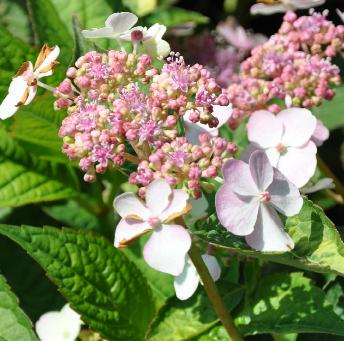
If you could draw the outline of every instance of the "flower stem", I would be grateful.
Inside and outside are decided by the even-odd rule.
[[[327,165],[321,158],[319,155],[317,157],[318,165],[321,171],[328,177],[332,178],[334,182],[336,190],[342,197],[344,200],[344,186],[341,182],[335,175]]]
[[[51,92],[54,92],[55,90],[55,88],[48,85],[39,81],[38,80],[37,85]]]
[[[212,304],[214,309],[221,321],[232,341],[243,341],[242,337],[238,331],[235,326],[232,318],[229,312],[225,306],[222,300],[217,287],[212,278],[202,258],[199,250],[196,245],[192,244],[192,246],[189,251],[189,255],[193,263],[196,268],[201,279],[208,297]]]
[[[124,153],[124,155],[125,159],[135,164],[139,164],[140,163],[140,159],[137,157],[133,155],[128,153]]]

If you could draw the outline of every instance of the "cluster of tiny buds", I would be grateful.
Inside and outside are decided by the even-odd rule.
[[[276,104],[269,108],[269,101],[275,98],[285,99],[289,95],[293,106],[309,108],[320,105],[323,99],[331,100],[335,94],[333,87],[340,84],[340,69],[332,63],[330,58],[341,52],[344,46],[344,25],[336,26],[326,19],[326,13],[321,14],[315,13],[309,16],[303,16],[298,18],[294,12],[289,12],[284,16],[284,21],[278,33],[271,37],[268,41],[252,50],[251,56],[241,63],[240,79],[229,86],[227,92],[229,99],[233,105],[233,114],[230,121],[232,127],[237,126],[241,119],[249,115],[253,111],[258,109],[267,108],[275,112],[281,110]]]
[[[172,186],[182,186],[191,194],[193,198],[198,199],[201,195],[201,178],[215,178],[218,174],[224,162],[232,157],[237,151],[237,146],[223,138],[219,137],[212,137],[206,133],[199,136],[200,145],[193,145],[188,142],[185,137],[179,137],[171,142],[162,144],[156,151],[149,156],[148,160],[145,160],[140,163],[137,170],[130,175],[129,180],[132,184],[142,185],[139,194],[144,197],[145,189],[154,179],[163,178]]]
[[[55,90],[56,99],[55,104],[56,109],[67,109],[68,114],[63,121],[59,133],[63,141],[63,151],[70,159],[78,162],[85,174],[84,181],[94,181],[97,173],[103,173],[107,170],[123,165],[126,160],[137,163],[147,158],[150,153],[159,150],[163,144],[173,143],[179,136],[178,125],[183,115],[188,111],[194,123],[200,122],[212,128],[218,126],[218,119],[212,115],[213,105],[228,105],[229,101],[211,76],[210,72],[198,64],[187,66],[179,53],[172,53],[160,69],[153,67],[151,57],[145,54],[141,55],[111,50],[106,53],[88,52],[77,60],[74,67],[67,69],[67,77]],[[210,174],[212,167],[208,170],[203,159],[202,170]],[[219,151],[214,147],[214,156]],[[133,150],[137,155],[130,154]]]

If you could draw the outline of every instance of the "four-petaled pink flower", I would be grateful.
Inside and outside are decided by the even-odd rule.
[[[187,255],[183,272],[179,275],[175,277],[174,282],[174,286],[177,297],[181,300],[185,300],[191,297],[197,289],[199,283],[203,284],[197,271],[190,258]],[[204,254],[202,258],[204,262],[207,267],[210,274],[214,281],[216,281],[220,278],[221,272],[221,268],[216,258],[212,255]]]
[[[284,231],[282,222],[275,209],[287,216],[291,216],[297,214],[300,210],[303,204],[303,200],[296,186],[291,183],[278,169],[272,167],[266,155],[263,151],[255,151],[251,156],[248,164],[240,160],[230,160],[225,163],[223,167],[224,184],[216,194],[216,198],[215,202],[217,214],[221,223],[226,229],[234,234],[242,236],[246,236],[246,241],[252,248],[263,251],[287,251],[293,249],[294,245],[293,241],[288,234]]]
[[[316,155],[317,149],[315,144],[311,139],[316,127],[316,119],[309,110],[300,108],[288,108],[275,115],[267,111],[261,110],[253,113],[250,118],[247,126],[248,138],[251,144],[242,159],[247,160],[249,156],[254,150],[259,149],[264,150],[269,159],[272,166],[278,169],[291,181],[298,187],[304,186],[314,174],[316,167]]]
[[[149,265],[156,270],[176,276],[182,273],[184,268],[186,255],[191,246],[191,238],[188,232],[184,227],[171,223],[174,219],[187,213],[192,208],[188,203],[188,195],[185,191],[178,189],[172,190],[166,180],[162,179],[157,179],[147,186],[145,195],[146,203],[141,202],[132,192],[124,193],[118,196],[114,202],[114,206],[118,213],[122,218],[116,229],[114,245],[117,247],[124,247],[148,231],[152,231],[152,234],[146,244],[143,251],[144,258]]]

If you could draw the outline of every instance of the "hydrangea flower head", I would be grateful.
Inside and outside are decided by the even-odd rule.
[[[250,157],[248,164],[240,160],[230,160],[225,163],[223,167],[224,184],[216,194],[215,204],[217,214],[222,225],[229,231],[236,235],[245,236],[247,242],[252,248],[262,251],[287,251],[293,249],[294,245],[293,241],[288,234],[284,231],[282,222],[275,209],[287,216],[291,216],[297,214],[301,209],[303,202],[302,198],[296,186],[289,181],[278,169],[272,167],[265,153],[261,151],[255,151]]]
[[[277,168],[285,176],[298,187],[305,185],[314,173],[316,168],[316,155],[317,149],[314,143],[311,139],[316,127],[316,119],[309,110],[300,108],[289,108],[282,111],[276,115],[267,111],[257,111],[252,114],[247,125],[248,137],[251,144],[244,157],[245,159],[256,149],[264,150],[272,166]]]
[[[183,271],[185,263],[185,257],[191,246],[191,238],[185,227],[171,223],[173,220],[187,213],[192,208],[188,203],[188,195],[185,191],[178,189],[172,189],[165,179],[157,179],[147,186],[145,193],[145,204],[132,193],[124,193],[120,195],[115,199],[114,204],[115,209],[122,218],[116,229],[114,245],[117,247],[124,247],[145,233],[152,231],[151,235],[144,248],[143,252],[144,258],[151,267],[159,271],[168,273],[177,277]]]

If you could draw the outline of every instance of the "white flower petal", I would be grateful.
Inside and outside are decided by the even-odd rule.
[[[285,177],[279,170],[275,168],[274,171],[274,176],[272,184],[267,188],[267,190],[271,196],[270,204],[280,212],[287,216],[291,216],[297,214],[301,209],[303,204],[303,200],[299,192],[298,188]]]
[[[311,140],[307,144],[302,147],[298,148],[289,147],[286,153],[281,155],[278,163],[277,167],[285,176],[299,188],[305,185],[314,174],[316,169],[317,160],[316,159],[316,155],[317,149],[315,145]]]
[[[276,117],[284,126],[284,132],[282,138],[282,144],[286,146],[291,146],[296,147],[301,146],[308,142],[313,134],[315,130],[316,126],[316,119],[308,109],[300,108],[289,108],[280,112]]]
[[[288,0],[288,4],[292,6],[296,9],[306,9],[323,5],[326,1],[327,0]]]
[[[246,163],[244,161],[235,159],[230,160],[226,161],[222,168],[222,173],[225,180],[225,185],[230,187],[232,191],[238,194],[245,196],[259,195],[259,189],[254,181],[250,170],[250,166]]]
[[[294,248],[294,243],[288,234],[284,231],[282,222],[277,214],[274,209],[267,204],[261,204],[258,214],[258,218],[254,228],[253,232],[245,238],[248,244],[253,248],[260,251],[278,252],[289,251]]]
[[[265,148],[274,147],[281,141],[283,130],[283,125],[281,121],[277,119],[277,118],[274,114],[264,110],[260,110],[253,113],[249,119],[247,126],[248,138],[250,142],[257,146],[261,148]]]
[[[205,217],[209,214],[207,212],[209,205],[205,195],[202,195],[202,197],[196,200],[197,199],[190,198],[189,201],[192,207],[192,208],[188,215],[188,221],[192,224],[196,222],[196,221]]]
[[[259,4],[254,4],[250,9],[250,13],[253,15],[261,14],[265,15],[269,15],[271,14],[287,12],[288,8],[286,8],[286,6],[282,4],[274,5],[268,5],[261,3],[257,3]]]
[[[122,218],[139,218],[143,220],[146,220],[152,215],[148,208],[144,206],[144,204],[137,198],[135,194],[127,192],[116,197],[114,201],[114,208]]]
[[[152,229],[147,222],[142,222],[132,219],[121,219],[119,223],[116,228],[115,233],[114,246],[118,248],[121,247],[125,247],[133,241],[145,233]]]
[[[22,100],[24,95],[27,90],[27,82],[20,76],[13,78],[11,83],[10,84],[9,88],[9,92],[8,94],[3,101],[0,106],[0,119],[5,119],[13,115],[18,109],[18,103]]]
[[[185,257],[191,246],[191,238],[187,230],[181,226],[177,225],[163,225],[159,228],[156,228],[147,242],[143,250],[144,258],[149,265],[156,270],[176,276],[182,273],[185,263]]]
[[[105,22],[105,26],[107,27],[111,27],[115,35],[118,35],[127,31],[131,28],[137,23],[138,19],[138,18],[135,14],[128,12],[120,12],[118,13],[114,13],[108,17],[106,21]]]
[[[37,85],[33,86],[30,86],[29,89],[29,95],[24,104],[25,105],[26,105],[30,104],[36,95],[37,91]]]
[[[146,204],[149,209],[154,216],[158,217],[161,213],[170,203],[172,196],[172,190],[170,186],[165,179],[157,179],[150,183],[147,187],[145,196]]]
[[[42,70],[48,66],[56,60],[60,52],[60,48],[56,45],[53,50],[49,53],[47,57],[42,63],[35,71],[35,74],[39,74],[40,70]]]
[[[80,319],[72,318],[71,319],[71,315],[61,311],[51,311],[53,312],[48,312],[42,315],[36,323],[35,328],[40,341],[75,341],[79,334],[81,329],[81,323]]]
[[[81,32],[84,37],[85,38],[89,39],[104,38],[116,38],[117,36],[114,32],[112,28],[113,27],[104,27],[99,29],[95,28],[90,30],[82,30],[82,32]]]
[[[301,191],[302,193],[307,194],[313,193],[321,190],[328,189],[332,189],[336,187],[332,178],[324,178],[320,180],[315,184],[313,186],[307,187],[302,188]]]
[[[185,300],[191,297],[197,289],[198,285],[200,281],[200,278],[197,271],[190,258],[187,255],[186,258],[185,265],[182,273],[174,278],[174,286],[176,293],[177,298],[181,300]]]
[[[216,129],[218,129],[227,123],[229,119],[232,115],[233,110],[232,109],[232,105],[231,103],[227,106],[215,105],[211,106],[214,108],[213,109],[212,115],[218,119],[219,123]],[[211,128],[209,129],[213,129],[215,128]]]
[[[83,324],[82,319],[81,321],[81,316],[72,309],[68,303],[66,304],[65,304],[61,310],[61,314],[63,314],[66,318],[71,319],[80,324],[80,325]]]
[[[183,190],[179,189],[177,189],[172,191],[171,200],[169,204],[166,208],[159,216],[160,220],[166,223],[182,215],[187,213],[191,208],[188,204],[189,195]]]
[[[257,217],[259,206],[259,196],[242,196],[238,195],[232,191],[230,186],[226,183],[217,191],[215,198],[215,203],[217,215],[221,223],[227,230],[236,235],[244,236],[252,233]]]
[[[210,134],[211,133],[211,129],[206,125],[198,123],[192,123],[185,120],[184,121],[185,135],[188,142],[194,145],[200,145],[199,136],[206,133]]]
[[[337,7],[336,11],[338,15],[344,24],[344,12],[340,11]]]
[[[263,151],[255,151],[251,156],[249,160],[249,166],[251,175],[260,192],[264,192],[268,186],[272,183],[273,179],[273,169],[265,152]]]
[[[216,281],[220,278],[221,274],[221,268],[215,256],[205,254],[201,256],[203,257],[202,258],[207,267],[210,274],[213,280]],[[201,280],[201,284],[203,284],[202,282]]]

